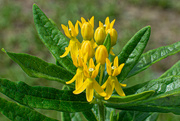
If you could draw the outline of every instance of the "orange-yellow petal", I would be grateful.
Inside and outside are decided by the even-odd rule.
[[[122,68],[123,68],[125,64],[124,63],[122,64],[118,67],[118,73],[120,74],[122,70]]]
[[[89,68],[93,68],[94,70],[95,67],[94,62],[92,58],[90,58],[89,63]]]
[[[74,76],[71,80],[66,82],[66,84],[70,84],[74,82],[76,80],[77,74],[75,75]]]
[[[126,87],[127,85],[128,84],[124,84],[120,83],[120,84],[122,87]]]
[[[93,85],[91,82],[87,87],[86,90],[86,98],[88,102],[91,102],[92,101],[94,92]]]
[[[90,20],[91,21],[89,21],[93,28],[94,28],[94,16],[92,16]]]
[[[114,65],[113,66],[117,68],[118,66],[118,56],[116,56],[114,60]]]
[[[61,26],[64,31],[65,34],[68,38],[72,38],[71,37],[68,27],[64,26],[66,25],[61,24]]]
[[[93,80],[93,87],[99,95],[104,97],[105,95],[106,97],[106,94],[99,84],[98,84],[96,80]]]
[[[65,50],[64,54],[60,56],[62,58],[66,56],[67,56],[71,49],[72,41],[70,40],[68,47],[65,48]]]
[[[113,92],[114,88],[114,84],[108,84],[106,88],[106,95],[104,99],[107,100],[110,98]]]
[[[78,36],[79,31],[78,28],[79,21],[77,21],[75,25],[75,31]]]
[[[88,85],[89,85],[90,81],[88,79],[90,78],[87,78],[83,84],[82,85],[82,86],[72,92],[75,94],[79,94],[85,90]]]
[[[107,58],[106,59],[106,63],[107,71],[108,75],[112,75],[112,73],[111,70],[112,72],[111,64],[110,60]]]
[[[125,96],[125,94],[121,87],[119,82],[118,81],[116,76],[115,78],[115,82],[114,80],[115,88],[116,92],[121,96]]]
[[[114,51],[113,53],[112,49],[110,49],[110,54],[114,56],[115,56]]]
[[[100,63],[97,65],[96,65],[95,69],[92,73],[91,78],[94,78],[98,75],[99,71]]]
[[[102,22],[100,20],[99,23],[99,27],[104,27]]]
[[[86,21],[82,16],[81,19],[82,24],[86,22]]]
[[[75,89],[77,89],[82,86],[83,82],[83,73],[82,68],[78,68],[76,73],[77,73],[75,87]]]
[[[112,29],[114,25],[115,21],[115,18],[110,24],[110,28]]]

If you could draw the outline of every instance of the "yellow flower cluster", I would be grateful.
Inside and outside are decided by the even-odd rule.
[[[88,102],[92,102],[94,94],[94,90],[107,101],[112,95],[114,88],[120,96],[125,96],[125,95],[121,87],[125,87],[126,85],[127,84],[122,84],[118,82],[118,80],[116,76],[120,74],[124,64],[118,65],[118,57],[116,56],[114,60],[113,66],[110,65],[112,64],[108,58],[109,55],[107,49],[103,44],[106,37],[108,33],[110,34],[111,42],[111,49],[110,54],[115,55],[112,51],[112,46],[116,45],[117,37],[117,33],[115,29],[113,28],[115,21],[114,19],[111,23],[109,20],[109,17],[106,18],[104,26],[100,20],[99,23],[99,27],[95,30],[95,34],[94,31],[94,15],[90,20],[86,21],[82,16],[81,18],[81,22],[79,21],[76,22],[75,26],[73,25],[71,21],[68,21],[69,28],[66,26],[62,24],[62,30],[63,28],[65,34],[70,40],[68,47],[65,48],[65,53],[59,57],[62,57],[60,58],[67,56],[69,52],[70,53],[73,63],[77,68],[75,76],[69,81],[65,83],[69,84],[75,82],[75,89],[72,93],[77,94],[82,93],[86,88],[86,98]],[[109,76],[108,78],[103,85],[101,85],[102,77],[104,72],[105,64],[106,66],[106,70]],[[80,26],[83,39],[82,43],[79,42],[77,38],[76,38],[79,32],[78,27]],[[100,71],[100,75],[99,80],[95,79]],[[93,59],[95,56],[96,66]]]

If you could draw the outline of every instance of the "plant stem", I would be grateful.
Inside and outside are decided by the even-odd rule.
[[[100,100],[99,99],[98,107],[99,111],[100,121],[105,121],[105,112],[104,103]]]
[[[101,65],[101,70],[100,74],[99,83],[101,86],[103,75],[105,67],[105,63],[104,65]]]

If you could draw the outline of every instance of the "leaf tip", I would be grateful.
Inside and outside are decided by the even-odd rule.
[[[6,51],[3,47],[1,50],[6,53]]]

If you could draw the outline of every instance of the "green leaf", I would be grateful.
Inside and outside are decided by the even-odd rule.
[[[61,121],[71,121],[70,113],[66,112],[61,112]]]
[[[20,105],[10,101],[8,101],[4,99],[0,98],[0,109],[1,113],[5,115],[5,116],[14,121],[57,121],[57,120],[49,118],[45,116],[30,108]]]
[[[136,64],[138,61],[146,46],[150,36],[151,31],[151,27],[149,26],[147,26],[143,28],[136,33],[123,48],[121,52],[118,56],[119,62],[119,64],[124,63],[125,63],[125,66],[124,66],[120,75],[118,75],[119,81],[121,82],[126,78],[128,74]]]
[[[60,82],[64,84],[67,84],[64,82],[71,80],[73,77],[73,75],[69,72],[63,68],[54,64],[48,63],[34,56],[29,55],[27,54],[15,53],[7,52],[6,50],[7,55],[21,67],[30,77],[43,78],[51,80],[54,80]],[[67,86],[72,86],[70,87],[74,88],[74,86],[75,85],[71,84]]]
[[[127,77],[130,77],[146,69],[153,64],[169,56],[177,53],[180,52],[180,41],[175,43],[174,44],[162,47],[152,50],[149,51],[141,56],[138,63],[137,63],[129,73]]]
[[[68,45],[68,42],[65,37],[62,33],[47,17],[35,3],[33,6],[33,13],[34,21],[38,34],[42,41],[52,54],[61,65],[69,71],[74,74],[75,74],[76,68],[73,64],[71,59],[69,56],[63,57],[65,58],[60,58],[60,57],[65,51],[65,47],[69,46]]]
[[[122,111],[119,113],[119,117],[118,121],[144,121],[153,113],[145,112],[131,111]]]
[[[174,76],[172,75],[176,76],[180,76],[180,61],[179,61],[175,64],[168,70],[166,72],[159,77],[162,78],[170,76]]]
[[[6,79],[0,79],[0,92],[1,92],[7,96],[21,104],[31,107],[35,108],[46,109],[62,111],[69,112],[75,112],[84,111],[88,110],[92,108],[93,104],[89,104],[86,100],[86,98],[85,93],[84,93],[78,95],[74,95],[71,90],[59,90],[54,88],[38,86],[30,86],[21,81],[19,82],[12,82]]]
[[[116,103],[123,103],[134,102],[139,100],[143,100],[148,98],[153,95],[155,91],[153,90],[149,90],[151,91],[147,91],[140,93],[132,95],[124,96],[110,96],[112,97],[108,100],[107,101],[107,102]]]
[[[84,111],[82,112],[85,118],[89,121],[98,121],[95,115],[92,110],[88,110],[90,111]]]
[[[158,79],[167,77],[175,75],[173,76],[180,76],[180,61],[179,61],[168,70],[158,78]],[[136,93],[137,90],[143,87],[148,83],[151,81],[147,81],[149,82],[143,82],[145,83],[138,84],[134,86],[126,88],[123,89],[126,95],[128,95]]]
[[[148,112],[162,112],[164,113],[171,112],[175,114],[180,114],[180,106],[179,108],[180,102],[180,76],[171,76],[165,78],[153,80],[149,82],[137,91],[137,93],[139,93],[150,90],[154,90],[155,92],[155,94],[151,97],[147,99],[133,102],[127,103],[121,104],[123,103],[105,103],[106,106],[118,109],[126,110],[130,110]]]
[[[111,46],[111,41],[110,34],[108,33],[103,44],[107,49],[108,53],[110,52]]]

